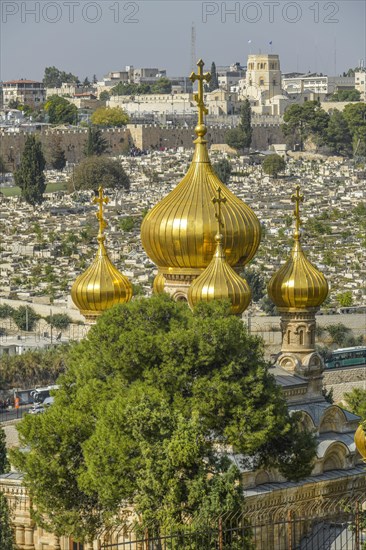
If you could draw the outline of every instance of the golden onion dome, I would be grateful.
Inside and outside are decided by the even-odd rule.
[[[249,305],[251,298],[251,292],[247,282],[238,275],[226,260],[222,245],[223,236],[219,233],[216,237],[216,251],[208,267],[193,282],[188,290],[188,301],[191,308],[195,307],[199,301],[203,301],[208,302],[213,300],[228,299],[231,301],[231,314],[241,314]]]
[[[160,294],[164,292],[165,280],[164,276],[163,274],[159,272],[154,279],[153,286],[153,292],[156,294]]]
[[[103,197],[103,190],[101,186],[99,189],[99,197],[93,201],[99,203],[99,212],[96,214],[99,221],[99,232],[98,237],[99,247],[95,258],[92,264],[85,272],[78,276],[71,288],[71,294],[73,302],[83,315],[88,319],[93,319],[114,305],[127,302],[132,299],[132,286],[128,279],[121,273],[117,269],[110,260],[104,244],[105,238],[103,232],[107,224],[103,217],[103,203],[108,203],[108,198]]]
[[[358,451],[363,458],[366,459],[366,434],[364,430],[363,425],[361,424],[356,431],[355,436],[355,443]]]
[[[295,212],[296,228],[294,234],[294,243],[290,257],[284,265],[272,277],[268,284],[268,293],[270,298],[277,307],[284,308],[300,308],[319,307],[324,301],[328,294],[328,285],[325,277],[306,257],[302,249],[300,241],[300,227],[299,204],[303,199],[299,191],[301,187],[297,186],[296,195],[292,195],[292,201],[296,203]]]
[[[219,228],[219,232],[215,235],[216,250],[210,263],[206,269],[193,281],[188,290],[188,301],[191,308],[201,301],[208,302],[214,300],[229,299],[231,303],[231,314],[241,314],[249,305],[251,298],[251,292],[247,282],[238,275],[226,260],[222,245],[223,239],[220,229],[223,225],[223,213],[221,207],[222,202],[227,204],[227,199],[221,196],[221,188],[218,186],[217,191],[218,197],[211,198],[212,204],[218,204],[218,212],[216,216]]]
[[[195,130],[196,135],[194,156],[187,173],[181,182],[145,216],[141,228],[141,237],[143,246],[148,255],[162,273],[196,274],[208,266],[213,256],[216,246],[215,240],[216,228],[215,209],[211,200],[217,189],[221,189],[222,196],[227,199],[223,220],[225,226],[223,247],[227,262],[233,266],[243,266],[252,259],[260,243],[261,229],[259,221],[251,208],[233,194],[220,180],[212,168],[207,149],[207,142],[204,138],[207,130],[203,122],[203,115],[208,112],[203,103],[203,80],[209,80],[211,75],[202,73],[203,61],[196,63],[199,67],[199,75],[192,74],[190,79],[199,81],[199,92],[195,96],[199,109],[199,120]]]

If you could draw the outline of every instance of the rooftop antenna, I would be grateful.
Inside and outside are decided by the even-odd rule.
[[[196,57],[196,31],[195,24],[196,23],[192,22],[191,33],[191,63],[190,72],[194,72],[196,67],[197,58]]]

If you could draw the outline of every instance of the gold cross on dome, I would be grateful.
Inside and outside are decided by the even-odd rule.
[[[201,58],[197,63],[198,69],[198,74],[196,74],[193,71],[189,77],[193,84],[198,79],[198,93],[194,95],[194,98],[197,103],[198,107],[199,117],[198,123],[199,125],[203,124],[203,118],[204,114],[208,114],[208,109],[205,107],[204,100],[203,84],[205,80],[207,83],[211,81],[211,76],[210,72],[204,73],[203,72],[204,63]]]
[[[104,196],[103,191],[104,191],[102,186],[100,186],[98,190],[99,193],[98,196],[93,199],[93,203],[95,204],[99,204],[99,209],[97,213],[96,212],[96,216],[99,222],[99,235],[103,234],[104,230],[107,226],[107,223],[103,217],[103,204],[107,204],[109,202],[109,198]]]
[[[291,201],[295,203],[294,215],[295,217],[295,232],[296,230],[295,236],[299,237],[299,232],[301,223],[300,218],[300,203],[304,201],[304,197],[300,192],[300,185],[296,185],[296,193],[291,196]]]
[[[214,196],[212,199],[214,206],[217,202],[218,208],[217,207],[218,212],[215,213],[215,217],[217,218],[219,226],[219,230],[220,232],[220,228],[224,226],[222,219],[221,204],[223,204],[227,202],[227,200],[224,196],[222,199],[221,194],[222,192],[220,187],[217,188],[217,193],[218,197]]]

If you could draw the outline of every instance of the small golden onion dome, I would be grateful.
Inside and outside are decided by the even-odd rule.
[[[100,186],[99,191],[99,198],[95,198],[94,201],[99,203],[99,212],[96,214],[99,221],[99,232],[98,237],[99,247],[95,258],[92,264],[85,272],[78,276],[71,288],[71,294],[73,302],[83,315],[88,319],[93,319],[114,305],[127,302],[132,299],[132,286],[128,279],[121,273],[117,269],[110,260],[104,244],[105,238],[103,232],[107,224],[103,217],[103,203],[109,202],[107,198],[103,196],[103,190]]]
[[[163,274],[159,272],[154,279],[153,286],[153,292],[156,294],[160,294],[164,292],[165,280],[164,276]]]
[[[231,314],[241,314],[249,305],[251,298],[251,292],[247,282],[238,275],[226,260],[222,245],[223,240],[223,236],[220,232],[215,236],[216,250],[210,263],[206,269],[193,281],[188,290],[188,301],[191,308],[201,301],[209,302],[213,300],[228,299],[231,301]],[[214,197],[211,201],[214,204],[218,204],[218,213],[215,215],[219,225],[219,231],[223,224],[223,214],[221,208],[221,203],[227,204],[226,197],[221,198],[221,188],[217,187],[218,198]]]
[[[227,201],[223,219],[225,229],[223,233],[223,247],[227,262],[232,266],[243,266],[252,259],[260,243],[261,229],[259,221],[251,208],[233,194],[220,180],[212,168],[207,149],[207,142],[204,138],[207,129],[203,122],[203,116],[207,111],[203,102],[203,79],[209,79],[209,73],[202,74],[203,61],[197,63],[200,69],[199,75],[192,74],[190,79],[199,81],[199,91],[196,97],[199,109],[199,119],[195,131],[196,135],[194,156],[188,171],[182,181],[160,202],[145,216],[141,228],[141,240],[147,254],[163,273],[199,274],[210,262],[216,249],[215,238],[217,230],[214,207],[211,200],[218,187]]]
[[[355,443],[358,451],[363,458],[366,459],[366,435],[362,424],[361,424],[356,431],[355,436]]]
[[[306,257],[302,249],[300,241],[300,231],[299,202],[304,198],[299,194],[299,185],[297,188],[297,195],[292,197],[296,203],[295,217],[296,221],[296,228],[294,234],[294,245],[290,257],[284,265],[272,277],[268,284],[268,293],[270,298],[277,307],[284,308],[300,308],[319,307],[324,301],[328,294],[328,285],[325,277]]]

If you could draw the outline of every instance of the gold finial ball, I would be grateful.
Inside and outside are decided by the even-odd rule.
[[[197,136],[202,137],[207,133],[207,127],[203,124],[197,124],[195,128],[195,132]]]
[[[365,460],[366,460],[366,435],[362,423],[358,428],[355,434],[355,443],[358,451]]]
[[[215,242],[218,243],[222,243],[223,239],[223,235],[220,233],[219,233],[215,235]]]

